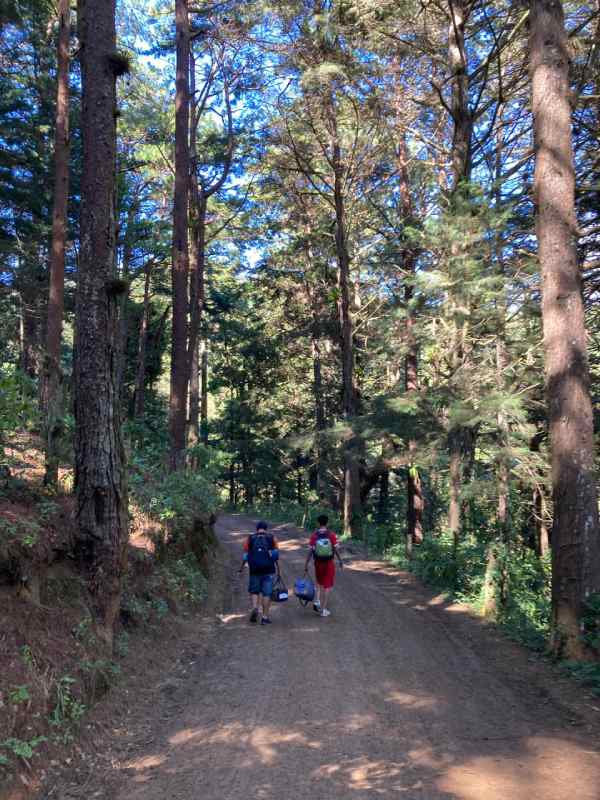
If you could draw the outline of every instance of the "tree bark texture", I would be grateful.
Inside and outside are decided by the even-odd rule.
[[[198,187],[196,181],[196,185],[192,184],[192,195],[195,207],[195,216],[193,220],[192,237],[192,262],[190,292],[190,325],[188,349],[189,369],[189,438],[190,444],[196,444],[199,440],[200,396],[199,354],[200,336],[200,328],[205,302],[205,277],[204,272],[205,262],[206,214],[207,207],[205,197]]]
[[[170,469],[175,470],[182,466],[185,443],[187,409],[187,392],[189,373],[188,344],[187,340],[188,326],[188,280],[189,266],[188,233],[189,180],[190,172],[189,129],[189,27],[187,0],[176,0],[175,9],[176,35],[176,87],[175,110],[175,174],[173,220],[172,271],[173,307],[169,415],[170,449]]]
[[[470,179],[471,165],[472,116],[470,112],[468,95],[469,85],[465,44],[465,27],[472,0],[450,0],[449,9],[448,51],[452,90],[451,107],[453,122],[452,158],[453,190],[457,189],[461,181]]]
[[[209,354],[208,347],[208,342],[202,339],[201,346],[201,362],[200,366],[201,378],[200,424],[201,432],[201,440],[204,445],[208,445],[209,441],[208,416],[208,358]]]
[[[58,481],[58,464],[57,445],[61,430],[62,410],[62,379],[60,363],[61,340],[64,302],[64,275],[67,232],[67,219],[69,184],[69,84],[70,0],[58,0],[57,81],[56,121],[54,151],[54,172],[55,178],[53,200],[52,236],[50,256],[50,280],[47,312],[46,355],[42,377],[41,396],[41,405],[45,418],[46,451],[45,458],[45,484],[56,488]]]
[[[348,251],[343,190],[343,170],[340,145],[337,136],[337,125],[331,99],[329,113],[332,138],[332,159],[334,174],[335,232],[335,243],[338,268],[338,283],[340,295],[339,308],[341,334],[343,415],[345,421],[350,429],[344,444],[344,500],[343,509],[344,531],[347,535],[355,534],[356,522],[361,513],[359,466],[357,457],[358,443],[357,438],[352,429],[356,407],[356,396],[354,384],[354,353],[353,324],[350,305],[350,259]]]
[[[585,657],[585,648],[581,638],[582,622],[586,599],[600,591],[600,541],[597,498],[593,459],[594,455],[593,425],[581,280],[575,241],[577,226],[574,203],[575,182],[569,96],[569,58],[562,3],[555,0],[532,0],[530,7],[530,65],[536,160],[534,184],[538,249],[542,280],[542,308],[545,363],[545,380],[550,432],[554,517],[552,532],[553,578],[552,597],[555,651],[569,658]]]
[[[119,387],[116,382],[118,363],[118,293],[123,287],[114,278],[115,223],[114,200],[116,141],[115,107],[116,101],[116,83],[112,58],[116,47],[115,24],[115,0],[78,0],[78,18],[82,80],[82,110],[83,164],[81,189],[80,260],[76,302],[75,422],[75,478],[77,526],[75,551],[78,560],[86,575],[92,615],[98,637],[109,650],[112,646],[113,626],[119,610],[121,583],[125,570],[128,529],[127,491],[123,448],[120,428]]]
[[[123,240],[121,277],[124,283],[124,290],[121,295],[120,302],[119,327],[119,354],[118,379],[121,390],[121,401],[123,405],[126,397],[125,380],[128,336],[129,330],[128,307],[131,272],[131,266],[133,258],[135,220],[138,209],[138,203],[135,199],[128,209],[126,227]],[[118,208],[115,213],[118,219]]]
[[[406,353],[404,361],[405,389],[407,394],[415,399],[418,392],[418,348],[414,330],[415,324],[412,302],[414,293],[413,280],[415,275],[417,255],[415,246],[406,241],[402,253],[402,262],[406,277],[404,288],[404,296],[406,311]],[[408,443],[410,465],[407,471],[407,484],[406,537],[410,544],[421,544],[423,540],[423,524],[424,499],[418,467],[415,463],[418,447],[416,439],[412,437]],[[400,192],[403,223],[408,226],[414,223],[413,204],[410,189],[408,166],[408,155],[404,135],[399,139],[398,156],[398,164],[400,180]],[[400,111],[400,102],[398,102],[398,114]]]
[[[472,3],[471,0],[449,0],[448,58],[451,84],[452,88],[451,111],[453,128],[452,151],[452,201],[459,196],[461,184],[470,180],[471,166],[471,146],[473,121],[469,106],[469,80],[465,44],[465,28]],[[449,528],[453,536],[455,548],[457,547],[462,527],[462,512],[460,496],[463,479],[463,456],[465,445],[471,438],[463,427],[459,426],[448,433],[449,467],[449,505],[448,516]],[[463,331],[457,328],[454,351],[452,356],[455,371],[460,370],[464,356]],[[451,246],[451,258],[455,260],[461,257],[462,247],[460,242],[453,242]],[[450,295],[448,302],[453,305],[454,299]]]

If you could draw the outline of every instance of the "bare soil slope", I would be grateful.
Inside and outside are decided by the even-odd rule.
[[[332,601],[332,616],[324,620],[292,600],[275,608],[272,627],[249,626],[245,580],[236,576],[243,537],[253,524],[245,517],[224,517],[216,526],[229,558],[223,606],[207,637],[206,620],[198,626],[198,642],[187,642],[171,675],[139,694],[137,715],[96,745],[96,756],[105,763],[89,772],[82,786],[49,785],[44,798],[88,797],[121,800],[272,800],[309,796],[318,800],[342,798],[400,798],[410,800],[600,800],[600,751],[594,703],[581,701],[581,692],[469,615],[459,606],[447,606],[408,575],[380,563],[353,558],[339,579]],[[294,529],[279,526],[284,572],[290,585],[300,573],[305,546]]]

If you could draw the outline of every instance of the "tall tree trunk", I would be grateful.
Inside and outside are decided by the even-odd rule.
[[[465,43],[465,26],[473,0],[449,0],[448,56],[451,85],[452,86],[451,109],[453,127],[452,154],[452,203],[460,196],[462,184],[470,179],[471,165],[471,143],[473,122],[469,107],[469,79]],[[465,441],[470,441],[463,428],[459,426],[449,431],[448,439],[449,461],[449,507],[448,516],[449,528],[453,536],[455,548],[457,547],[462,528],[462,513],[460,496],[463,482],[463,457]],[[454,370],[460,369],[464,356],[463,330],[457,330],[453,356]],[[451,260],[459,259],[462,254],[461,243],[457,241],[451,245]],[[449,302],[454,305],[454,300],[450,296]]]
[[[546,505],[546,497],[542,486],[538,485],[533,489],[533,502],[535,533],[535,547],[537,555],[541,558],[545,557],[550,548],[550,542],[547,522],[546,517],[547,512]]]
[[[62,411],[62,378],[60,364],[61,338],[64,303],[64,275],[67,229],[67,215],[69,184],[69,82],[70,0],[59,0],[58,8],[57,78],[56,124],[55,133],[54,166],[55,178],[53,204],[52,235],[50,262],[50,278],[47,314],[46,355],[42,377],[41,392],[41,405],[45,418],[46,451],[45,456],[45,484],[56,488],[58,481],[58,462],[57,445],[61,429]]]
[[[553,575],[552,602],[555,651],[569,658],[580,658],[586,655],[581,633],[586,600],[593,594],[600,592],[600,540],[597,495],[594,472],[594,445],[585,324],[581,282],[575,242],[577,227],[574,203],[575,180],[571,132],[571,109],[569,101],[569,58],[562,3],[557,0],[532,0],[530,7],[530,63],[536,159],[534,185],[538,247],[542,279],[542,308],[546,387],[552,460],[554,519],[552,533]]]
[[[315,463],[311,475],[311,487],[320,497],[323,492],[325,483],[323,450],[324,446],[323,435],[326,425],[325,406],[323,392],[321,344],[321,332],[320,309],[317,304],[317,300],[312,290],[309,280],[305,278],[305,291],[307,303],[311,310],[311,352],[313,377],[312,388],[314,403],[315,442],[314,453]],[[305,247],[306,259],[306,269],[309,270],[314,261],[312,249],[308,242],[311,234],[310,227],[307,225],[305,233],[307,243]]]
[[[416,269],[417,254],[415,246],[405,241],[402,253],[402,260],[406,278],[404,289],[404,297],[406,309],[406,353],[404,362],[405,384],[405,393],[416,402],[418,391],[418,351],[414,328],[415,323],[412,303],[414,292],[413,281]],[[418,467],[415,463],[417,455],[417,440],[412,436],[408,443],[409,458],[410,462],[407,471],[406,485],[407,497],[406,524],[407,554],[412,552],[412,543],[421,544],[423,540],[423,531],[422,524],[424,505],[424,499]],[[403,134],[399,140],[398,155],[398,162],[400,181],[400,192],[403,223],[408,226],[414,223],[413,204],[410,189],[408,166],[408,154]],[[398,98],[397,112],[400,117],[400,98]]]
[[[452,86],[451,108],[453,121],[452,161],[453,183],[453,189],[456,190],[461,180],[469,180],[471,168],[471,144],[473,120],[469,108],[469,78],[467,70],[467,63],[465,43],[465,28],[472,0],[450,0],[449,7],[450,20],[448,34],[449,58]]]
[[[121,389],[121,401],[123,406],[125,401],[125,377],[127,354],[127,345],[129,328],[128,319],[128,305],[130,286],[131,265],[133,254],[133,229],[138,208],[138,203],[134,200],[128,209],[125,234],[123,239],[122,266],[121,276],[124,290],[121,296],[119,323],[119,364],[118,368],[119,374],[118,378]]]
[[[190,304],[190,324],[188,354],[190,374],[189,421],[189,436],[190,444],[196,444],[199,439],[200,393],[200,365],[199,361],[200,329],[201,320],[204,308],[204,277],[206,222],[206,200],[202,192],[198,190],[197,182],[192,182],[192,196],[195,208],[195,217],[193,221],[192,241],[192,258]]]
[[[201,440],[205,446],[209,444],[208,413],[208,343],[204,338],[201,343],[201,362],[200,366],[201,376],[201,391],[200,414],[200,418]]]
[[[188,246],[188,208],[190,165],[189,142],[189,28],[187,0],[176,0],[175,9],[176,35],[176,87],[175,110],[175,174],[173,222],[172,275],[173,299],[173,314],[169,414],[170,450],[170,468],[175,471],[182,465],[185,446],[187,393],[189,370],[189,363],[187,346],[188,290],[189,257]]]
[[[134,417],[138,419],[143,417],[145,408],[145,390],[146,360],[150,307],[151,262],[149,259],[145,266],[145,272],[143,306],[138,343],[138,355],[134,396]]]
[[[348,252],[343,187],[343,169],[333,99],[329,99],[328,112],[332,144],[332,159],[334,174],[335,232],[335,244],[338,267],[338,283],[340,295],[339,306],[340,327],[341,331],[343,417],[349,429],[344,444],[344,493],[343,516],[344,532],[348,535],[354,535],[361,512],[359,468],[357,455],[359,443],[353,429],[356,406],[356,395],[354,383],[354,354],[353,323],[350,305],[350,258]]]
[[[81,241],[76,310],[75,414],[76,421],[75,462],[76,514],[77,519],[76,556],[86,575],[92,615],[97,635],[109,651],[112,646],[113,628],[119,609],[122,577],[125,571],[128,528],[128,504],[116,368],[118,352],[118,294],[123,285],[114,276],[115,223],[114,214],[114,194],[116,149],[115,0],[77,0],[82,80],[82,113],[83,157],[80,228]]]
[[[461,505],[460,501],[461,483],[461,455],[460,432],[455,430],[451,430],[448,436],[449,458],[449,494],[448,527],[453,539],[455,551],[458,546],[461,532]]]

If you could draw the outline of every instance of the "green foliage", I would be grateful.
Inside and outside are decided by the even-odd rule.
[[[563,669],[585,687],[588,687],[595,696],[600,697],[600,664],[592,662],[566,661],[562,663]]]
[[[78,700],[73,694],[72,689],[77,680],[68,675],[64,675],[56,681],[55,688],[55,705],[49,719],[51,725],[58,728],[64,726],[68,727],[79,722],[85,711],[85,705]]]
[[[7,750],[13,755],[20,758],[29,759],[33,757],[36,749],[41,744],[48,740],[43,736],[37,736],[27,741],[12,737],[4,740],[0,742],[0,747]],[[0,765],[8,763],[8,759],[0,755]]]
[[[147,472],[134,474],[131,479],[131,492],[133,501],[148,512],[151,517],[163,523],[182,525],[191,525],[195,516],[212,512],[217,506],[217,499],[213,484],[204,473],[189,470],[175,473],[159,472]]]
[[[28,702],[31,698],[28,685],[21,685],[14,688],[10,690],[9,695],[10,702],[16,705]]]
[[[6,439],[7,434],[20,430],[34,428],[38,422],[38,411],[34,384],[32,380],[18,372],[0,365],[0,446]]]
[[[199,603],[207,597],[207,580],[201,571],[196,558],[193,553],[188,553],[177,559],[171,559],[157,570],[157,574],[167,587],[170,595],[182,601],[192,603]],[[168,611],[168,606],[162,598],[157,598],[153,603],[160,620]]]
[[[28,645],[23,645],[20,651],[22,659],[26,666],[31,667],[35,665],[35,659],[31,647]]]
[[[0,542],[4,539],[10,541],[15,541],[29,548],[34,547],[38,541],[41,529],[40,525],[35,519],[27,517],[20,517],[13,521],[3,519],[0,525]]]
[[[594,593],[587,598],[582,618],[583,634],[583,639],[590,648],[600,655],[600,593]]]

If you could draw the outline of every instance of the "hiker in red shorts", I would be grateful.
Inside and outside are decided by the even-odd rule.
[[[327,607],[329,596],[335,581],[335,569],[334,558],[336,556],[341,569],[343,569],[343,564],[337,546],[337,536],[327,528],[328,517],[322,514],[318,519],[319,527],[311,536],[309,542],[310,549],[305,562],[305,575],[308,575],[308,567],[311,557],[314,561],[315,573],[317,588],[316,601],[313,605],[314,611],[324,617],[328,617],[331,613]]]

